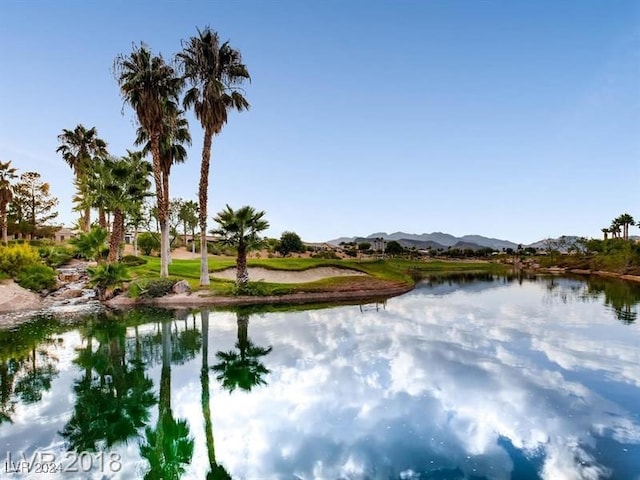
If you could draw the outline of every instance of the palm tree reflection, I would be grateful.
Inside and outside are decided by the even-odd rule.
[[[238,340],[235,345],[237,351],[232,350],[227,352],[219,351],[215,354],[220,363],[213,366],[212,370],[218,373],[216,379],[222,382],[222,387],[232,392],[237,388],[248,392],[258,385],[266,385],[264,378],[270,372],[259,359],[269,354],[272,350],[271,346],[265,348],[255,345],[248,336],[249,314],[239,310],[236,314],[237,316]]]
[[[155,430],[149,427],[145,429],[145,443],[140,446],[140,455],[149,462],[150,470],[145,474],[144,479],[178,479],[185,473],[185,466],[191,462],[194,447],[194,443],[187,421],[183,419],[174,419],[171,407],[171,320],[165,320],[162,324],[162,363],[158,418]]]

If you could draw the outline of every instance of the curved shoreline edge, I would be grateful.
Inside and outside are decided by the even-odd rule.
[[[414,285],[408,285],[389,288],[347,291],[341,290],[322,292],[303,292],[291,294],[262,296],[241,296],[231,297],[223,296],[201,295],[196,292],[188,294],[173,294],[151,299],[133,299],[120,295],[104,303],[111,308],[123,308],[146,305],[169,307],[189,306],[193,307],[204,306],[213,306],[224,307],[235,306],[284,304],[297,305],[317,303],[329,303],[347,301],[371,301],[390,298],[404,294],[414,289]]]

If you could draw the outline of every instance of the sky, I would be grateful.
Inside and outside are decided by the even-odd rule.
[[[236,208],[246,204],[265,211],[271,226],[266,235],[277,237],[285,230],[295,231],[306,241],[324,241],[343,236],[365,236],[375,232],[478,234],[526,244],[563,234],[598,237],[615,216],[627,212],[640,219],[640,3],[636,1],[383,1],[371,0],[188,2],[102,2],[4,0],[0,2],[0,157],[22,171],[39,171],[59,199],[60,222],[71,226],[78,215],[72,211],[72,172],[56,151],[60,132],[78,125],[96,128],[115,156],[134,148],[136,116],[123,102],[112,69],[114,59],[142,41],[169,60],[198,29],[209,26],[240,51],[253,80],[244,88],[251,110],[232,114],[222,132],[214,139],[208,207],[212,218],[226,203]],[[201,124],[189,113],[193,141],[186,163],[172,169],[171,198],[197,199],[202,141]]]

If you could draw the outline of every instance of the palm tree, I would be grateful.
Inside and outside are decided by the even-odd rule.
[[[63,129],[63,133],[57,137],[61,144],[56,150],[73,170],[76,178],[78,190],[78,198],[82,198],[86,196],[88,192],[82,178],[86,175],[92,164],[96,159],[107,155],[107,145],[105,141],[99,138],[95,126],[88,130],[81,124],[79,124],[72,130]],[[84,212],[81,218],[81,229],[85,232],[89,231],[90,227],[91,206],[85,203],[84,206]]]
[[[191,86],[187,91],[183,103],[186,108],[193,107],[196,117],[201,123],[204,133],[199,190],[199,209],[201,258],[200,285],[209,285],[208,259],[206,245],[208,186],[209,170],[213,135],[219,134],[227,120],[229,110],[234,109],[240,111],[247,110],[249,105],[240,87],[246,80],[250,82],[250,76],[239,51],[232,48],[228,41],[221,44],[217,33],[207,27],[202,31],[198,29],[198,35],[183,43],[183,51],[177,54],[177,59],[182,65],[185,77]]]
[[[608,238],[608,233],[610,233],[610,230],[607,228],[605,227],[600,230],[603,232],[604,237],[604,241],[606,241]]]
[[[165,193],[168,188],[163,183],[169,179],[163,177],[162,140],[170,118],[178,112],[178,98],[184,82],[176,73],[175,69],[164,61],[162,56],[154,56],[146,45],[134,46],[131,55],[119,55],[114,62],[114,70],[124,99],[135,111],[141,128],[146,132],[153,161],[153,174],[155,183],[158,214],[161,231],[161,264],[160,277],[168,277],[168,262],[166,242],[168,235],[168,197],[165,201]]]
[[[11,180],[16,179],[18,177],[16,168],[11,167],[11,161],[0,162],[0,228],[2,232],[2,242],[6,245],[8,241],[7,236],[7,207],[13,198],[13,191],[11,183]]]
[[[108,262],[114,262],[118,260],[119,247],[124,238],[125,222],[125,217],[136,212],[144,200],[151,185],[148,179],[151,172],[151,166],[143,158],[141,152],[134,152],[128,151],[127,156],[119,159],[112,157],[106,158],[87,175],[87,182],[91,192],[90,198],[99,198],[104,210],[113,214],[113,226],[110,237]]]
[[[609,231],[614,239],[619,237],[621,224],[619,223],[618,218],[614,219],[613,219],[609,228]]]
[[[624,240],[628,240],[629,236],[629,226],[635,225],[635,221],[633,217],[627,213],[623,213],[614,220],[623,228],[623,236]]]
[[[184,145],[191,146],[191,136],[189,131],[188,122],[184,116],[184,111],[177,109],[175,104],[168,101],[165,105],[166,108],[162,132],[160,139],[160,145],[162,180],[163,194],[162,199],[165,203],[163,209],[169,213],[170,207],[169,177],[172,165],[186,162],[187,152]],[[135,144],[139,146],[143,145],[143,154],[147,155],[151,150],[151,145],[148,134],[141,126],[137,131],[137,136]],[[170,257],[171,253],[169,237],[169,228],[165,228],[164,233],[166,237],[164,241],[167,248],[167,262],[170,263],[171,259]]]
[[[255,345],[248,336],[249,314],[240,310],[236,312],[237,318],[237,336],[238,340],[235,345],[238,352],[232,351],[226,352],[220,351],[216,353],[216,358],[221,362],[210,368],[218,374],[216,379],[222,382],[222,387],[226,389],[231,393],[237,388],[248,392],[258,385],[267,385],[263,377],[271,372],[259,359],[269,354],[272,350],[271,346],[265,348]]]
[[[240,288],[245,287],[249,279],[247,268],[247,252],[261,244],[262,240],[258,234],[270,227],[269,223],[263,219],[265,212],[261,211],[257,212],[253,207],[248,206],[244,206],[235,211],[227,204],[226,209],[220,212],[214,219],[221,227],[212,232],[222,236],[223,243],[237,247],[236,276],[236,285]]]

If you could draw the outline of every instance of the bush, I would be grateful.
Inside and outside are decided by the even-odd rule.
[[[128,266],[137,266],[146,264],[148,261],[144,258],[131,255],[128,255],[123,257],[119,262]]]
[[[23,268],[17,277],[17,283],[22,287],[36,292],[40,292],[43,290],[51,290],[55,288],[57,282],[56,279],[56,272],[50,267],[43,265],[33,265]]]
[[[87,270],[90,276],[90,285],[95,287],[100,300],[105,300],[107,291],[108,289],[117,287],[122,285],[123,282],[130,279],[126,265],[119,263],[113,263],[111,264],[101,264],[95,267],[89,267]]]
[[[301,253],[307,251],[299,235],[294,232],[286,231],[282,233],[279,244],[277,249],[283,256],[287,256],[291,253]]]
[[[97,260],[105,258],[105,249],[108,255],[108,248],[106,244],[108,234],[106,230],[99,227],[93,227],[89,232],[81,233],[69,241],[75,248],[78,256],[91,260]]]
[[[147,232],[139,234],[137,242],[138,242],[138,246],[142,251],[144,255],[150,256],[154,250],[160,250],[160,241],[157,236]]]
[[[311,255],[312,258],[323,259],[339,260],[340,258],[335,252],[331,250],[326,250],[328,251],[322,251]],[[354,254],[351,256],[355,256],[355,252]]]
[[[40,263],[40,257],[36,249],[27,244],[22,243],[20,244],[14,244],[7,246],[0,246],[0,272],[5,274],[11,278],[15,278],[23,268],[27,266],[36,265]]]
[[[156,298],[164,296],[171,293],[173,287],[177,280],[162,278],[158,279],[144,279],[133,282],[129,287],[129,296],[132,298]]]
[[[57,267],[64,264],[70,260],[73,256],[71,251],[69,248],[62,246],[44,246],[39,248],[38,252],[40,257],[44,263],[48,266],[53,267]]]

